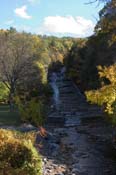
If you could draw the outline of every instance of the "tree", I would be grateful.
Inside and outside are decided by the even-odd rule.
[[[30,78],[28,73],[31,72],[33,66],[34,58],[34,41],[32,36],[23,32],[24,33],[19,33],[15,31],[1,31],[0,34],[0,81],[4,83],[5,85],[9,90],[9,102],[11,106],[13,102],[13,97],[16,91],[17,87],[23,79],[23,84],[27,78],[26,77]]]
[[[110,33],[114,34],[112,33],[116,34],[116,29],[115,31],[116,27],[116,4],[115,0],[111,0],[113,1],[109,1],[99,13],[100,21],[99,19],[98,25],[97,23],[95,30],[96,28],[96,32],[103,32]]]
[[[91,0],[85,4],[90,4],[98,2],[99,3],[106,3],[112,0]]]

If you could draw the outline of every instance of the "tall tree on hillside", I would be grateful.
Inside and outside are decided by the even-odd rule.
[[[112,0],[107,3],[106,4],[103,9],[99,12],[99,15],[100,19],[97,25],[96,26],[96,32],[101,32],[99,31],[104,32],[110,33],[108,32],[116,33],[116,1],[114,0]]]

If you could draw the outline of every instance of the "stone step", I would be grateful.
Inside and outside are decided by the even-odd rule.
[[[71,88],[69,89],[74,89],[72,86],[72,84],[68,85],[69,86],[65,85],[59,86],[59,90],[63,90],[67,89]]]
[[[60,93],[60,99],[63,100],[68,100],[68,99],[77,101],[80,100],[82,101],[83,100],[79,98],[79,97],[75,95],[71,96],[73,95],[68,95],[67,93],[67,96],[63,94],[61,95]]]
[[[66,119],[64,127],[65,126],[66,127],[70,127],[79,126],[81,124],[81,120],[79,118],[75,117],[71,117],[71,118]]]
[[[65,82],[59,82],[61,81],[55,83],[60,87],[64,87],[73,85],[72,84],[72,82],[71,81]]]
[[[66,90],[64,91],[60,91],[60,95],[73,95],[71,96],[76,95],[74,91],[72,90]]]
[[[66,96],[66,98],[69,97],[73,97],[74,98],[75,97],[80,99],[81,98],[82,99],[80,95],[76,93],[68,93],[70,94],[66,93],[60,93],[59,91],[60,96],[61,96],[65,98]]]
[[[83,103],[80,101],[79,101],[75,103],[71,102],[72,101],[66,102],[64,102],[60,101],[60,103],[59,107],[62,107],[60,108],[65,107],[67,107],[65,108],[70,107],[79,108],[80,107],[80,103],[82,103],[82,105],[81,109],[86,108],[90,108],[88,107],[87,107],[85,103]]]
[[[66,87],[66,89],[71,88],[72,88],[72,85],[68,84],[70,85],[58,85],[59,90],[65,89]]]
[[[80,106],[80,102],[81,103],[83,108],[87,107],[87,104],[82,101],[73,101],[69,100],[65,101],[67,100],[63,101],[65,100],[60,100],[60,106],[65,106],[63,105],[69,106],[73,106],[71,105],[78,107]],[[89,106],[88,105],[88,107],[89,107]]]
[[[46,122],[48,125],[52,125],[57,126],[57,125],[64,126],[65,122],[65,118],[63,117],[56,117],[52,116],[54,117],[50,116],[52,117],[48,117],[46,121]]]
[[[78,111],[89,111],[94,112],[101,111],[101,109],[97,109],[96,107],[96,109],[92,108],[89,106],[87,106],[83,104],[83,106],[79,106],[81,105],[77,103],[77,104],[72,105],[74,104],[61,104],[59,107],[60,110],[63,109],[61,110],[66,109],[76,109]]]
[[[83,111],[76,111],[72,110],[74,111],[61,111],[60,114],[64,116],[71,116],[69,115],[73,116],[71,115],[75,116],[73,115],[78,116],[94,116],[92,115],[98,116],[96,115],[100,116],[98,115],[103,115],[103,112],[99,111],[93,112],[95,111],[85,111],[87,110]]]

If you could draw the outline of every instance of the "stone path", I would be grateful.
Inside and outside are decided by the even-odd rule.
[[[41,153],[43,157],[43,175],[116,175],[116,149],[112,145],[111,141],[113,137],[112,132],[112,128],[104,120],[102,116],[102,111],[98,107],[88,104],[83,96],[79,91],[79,90],[74,87],[71,81],[64,78],[63,80],[57,79],[56,84],[59,91],[59,103],[56,108],[52,106],[52,109],[50,109],[48,116],[46,128],[48,132],[48,136],[43,139],[43,148],[41,149]]]

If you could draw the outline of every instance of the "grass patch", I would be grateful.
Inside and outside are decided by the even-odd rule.
[[[19,113],[16,107],[15,107],[13,111],[10,111],[10,109],[9,105],[0,105],[0,125],[15,125],[16,126],[20,124],[21,122]]]

